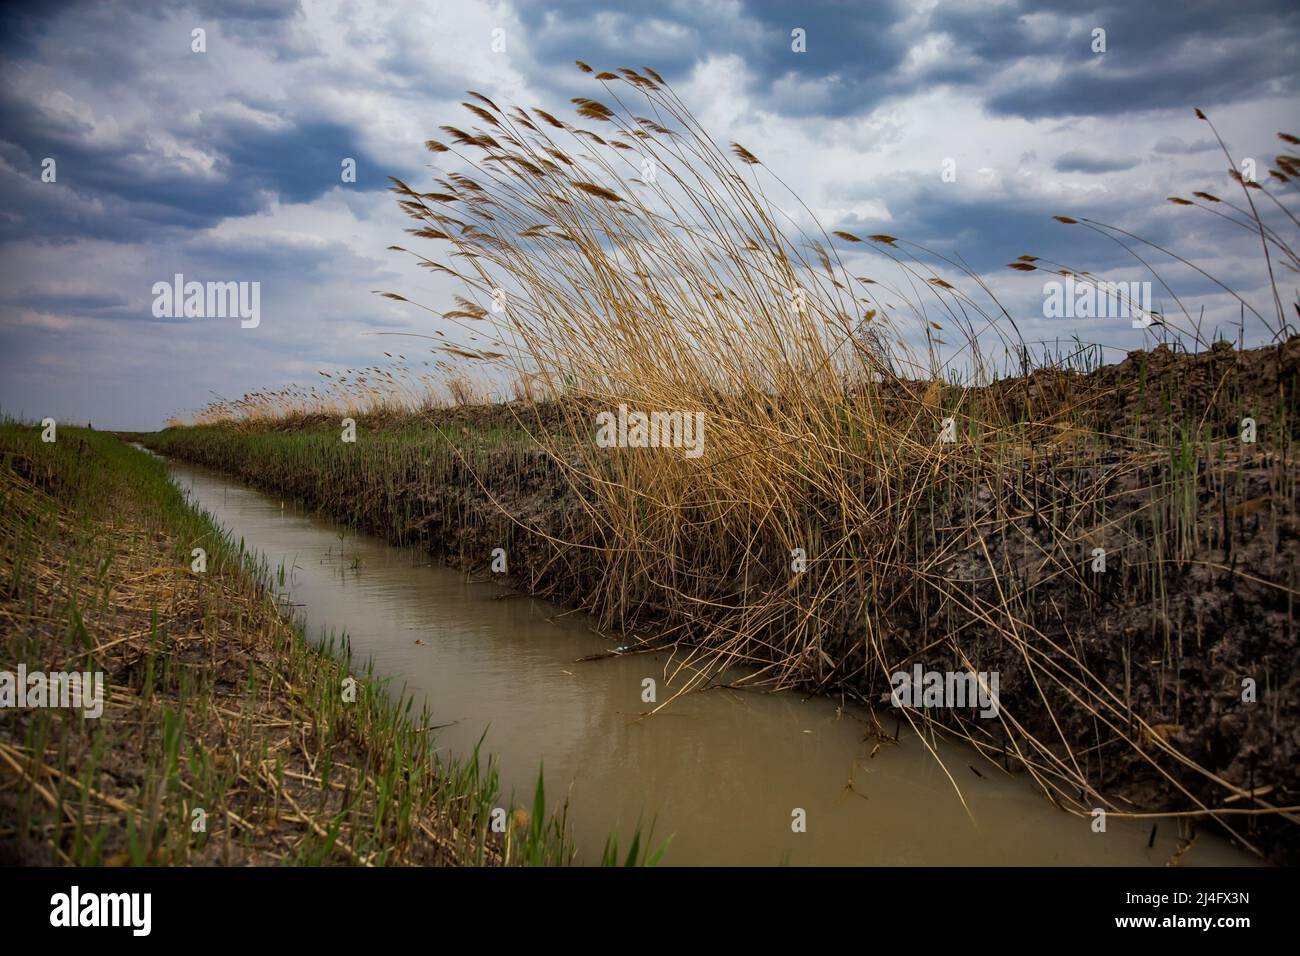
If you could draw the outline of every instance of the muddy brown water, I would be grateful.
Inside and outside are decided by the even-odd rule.
[[[939,745],[952,781],[918,738],[904,729],[899,743],[878,748],[865,739],[866,712],[828,699],[721,689],[689,694],[655,717],[641,720],[643,679],[654,678],[660,701],[672,692],[665,673],[667,655],[634,655],[580,663],[576,659],[613,648],[586,617],[431,563],[427,554],[350,531],[208,470],[171,461],[172,475],[194,502],[285,576],[282,590],[312,635],[347,633],[357,663],[373,659],[376,674],[428,704],[438,729],[436,745],[453,755],[468,754],[486,730],[485,750],[497,756],[505,794],[528,806],[542,763],[549,807],[568,797],[568,818],[581,862],[597,862],[608,834],[618,832],[623,846],[639,820],[655,821],[655,844],[672,835],[664,865],[1164,865],[1180,846],[1175,822],[1163,821],[1150,848],[1151,824],[1110,818],[1105,834],[1092,832],[1091,821],[1058,810],[1023,776],[1010,776],[956,742]],[[1189,865],[1251,865],[1256,858],[1204,832],[1180,860]],[[806,815],[806,832],[791,829],[796,808]]]

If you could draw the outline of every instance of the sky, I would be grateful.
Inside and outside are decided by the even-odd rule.
[[[1271,300],[1259,240],[1205,211],[1169,204],[1165,197],[1203,190],[1229,197],[1228,162],[1194,108],[1207,113],[1238,160],[1254,159],[1261,179],[1282,147],[1276,132],[1300,133],[1300,7],[1291,0],[1211,2],[758,2],[412,2],[215,0],[194,2],[31,3],[0,11],[0,414],[146,431],[219,397],[318,379],[318,371],[380,364],[398,341],[375,332],[430,332],[430,315],[373,293],[391,289],[425,304],[449,303],[453,288],[386,248],[407,239],[388,175],[431,189],[430,155],[422,145],[445,124],[465,124],[465,90],[576,120],[571,97],[600,94],[574,60],[602,69],[650,66],[667,80],[717,141],[744,143],[832,229],[906,237],[968,262],[1010,310],[1028,339],[1099,341],[1111,361],[1153,340],[1126,320],[1046,316],[1042,274],[1013,273],[1005,264],[1026,252],[1123,281],[1148,278],[1122,246],[1051,217],[1084,216],[1121,227],[1188,258],[1268,313]],[[185,280],[259,283],[260,320],[155,316],[155,283]],[[1164,259],[1161,274],[1222,334],[1236,339],[1237,302],[1196,271]],[[1283,301],[1295,300],[1296,278],[1283,275]],[[1251,326],[1246,340],[1266,341],[1263,326]],[[355,161],[355,183],[341,174],[346,159]]]

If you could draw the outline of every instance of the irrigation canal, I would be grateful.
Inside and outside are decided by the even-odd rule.
[[[654,678],[660,701],[671,692],[664,673],[668,655],[631,655],[580,663],[577,659],[612,649],[584,616],[429,563],[429,555],[353,532],[207,470],[171,461],[173,477],[195,503],[284,574],[283,599],[294,604],[311,636],[346,632],[358,667],[373,658],[376,673],[430,705],[438,746],[458,755],[469,753],[486,729],[485,750],[497,756],[505,793],[530,806],[540,762],[544,762],[548,807],[569,799],[568,818],[582,862],[597,862],[607,834],[617,830],[623,846],[639,820],[655,821],[655,844],[673,835],[662,863],[741,865],[1163,865],[1178,849],[1176,825],[1163,820],[1150,848],[1151,824],[1110,818],[1105,835],[1050,804],[1024,775],[1011,777],[956,743],[940,748],[962,796],[920,739],[904,730],[900,743],[880,746],[865,738],[865,715],[851,706],[841,716],[836,700],[718,689],[686,695],[658,716],[641,720],[643,679]],[[1252,864],[1254,858],[1203,832],[1179,862],[1196,865]],[[806,832],[791,830],[796,807],[806,813]]]

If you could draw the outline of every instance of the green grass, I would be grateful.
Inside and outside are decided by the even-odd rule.
[[[457,760],[440,759],[432,750],[428,716],[351,660],[345,635],[336,635],[319,651],[273,609],[268,568],[189,505],[169,479],[163,462],[102,433],[64,427],[53,444],[40,441],[39,430],[8,422],[0,426],[4,508],[0,537],[0,590],[6,615],[19,625],[6,627],[3,643],[7,667],[23,661],[33,670],[102,670],[108,675],[104,716],[96,721],[71,710],[29,709],[7,715],[0,731],[5,767],[24,784],[3,796],[12,804],[0,829],[0,852],[16,860],[84,865],[195,863],[553,865],[573,862],[562,813],[548,817],[540,775],[531,822],[525,834],[491,832],[491,812],[503,803],[496,767],[477,750]],[[207,573],[190,572],[191,550],[207,549]],[[340,687],[350,673],[358,680],[355,702],[345,701]],[[206,833],[191,827],[196,808],[206,813]]]

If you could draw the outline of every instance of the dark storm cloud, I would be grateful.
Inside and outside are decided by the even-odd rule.
[[[716,54],[738,54],[758,84],[754,92],[791,115],[836,114],[867,110],[894,88],[887,80],[905,55],[905,48],[890,30],[906,15],[906,3],[821,2],[796,5],[766,2],[711,6],[686,0],[652,7],[622,7],[571,0],[560,0],[542,5],[522,4],[518,12],[529,32],[530,47],[540,61],[567,63],[582,59],[598,69],[650,66],[671,82],[681,81],[698,62]],[[794,92],[804,83],[820,84],[822,95],[811,97]],[[793,52],[794,30],[802,30],[806,53]]]
[[[1293,94],[1300,86],[1300,77],[1294,65],[1300,60],[1300,6],[1286,0],[1244,0],[1230,4],[1168,2],[1145,4],[1122,2],[1082,5],[1065,0],[1051,0],[1033,5],[1035,12],[1053,12],[1076,23],[1079,31],[1052,51],[1063,58],[1060,73],[1046,70],[987,100],[991,112],[1034,118],[1079,115],[1114,115],[1166,108],[1186,108],[1191,96],[1197,106],[1209,108],[1275,88],[1278,94]],[[1092,53],[1090,32],[1097,27],[1105,30],[1106,53]]]
[[[195,279],[214,279],[228,276],[252,281],[275,282],[283,289],[301,288],[303,284],[319,278],[370,283],[383,281],[386,254],[378,250],[370,257],[358,257],[341,241],[327,239],[290,241],[263,237],[241,237],[237,239],[220,239],[200,235],[169,252],[164,252],[158,262],[162,277],[170,277],[170,271],[189,270]],[[193,270],[203,270],[203,276]]]
[[[853,217],[843,220],[848,231],[858,234],[898,234],[898,222],[906,223],[908,236],[938,254],[959,258],[977,272],[999,270],[1014,257],[1024,254],[1040,254],[1059,245],[1067,236],[1062,225],[1053,220],[1051,213],[1033,202],[955,195],[947,187],[917,188],[917,183],[899,180],[892,189],[884,183],[884,191],[893,197],[890,220]],[[906,240],[902,245],[906,257],[918,253]],[[1068,237],[1077,241],[1077,233]],[[1106,252],[1098,242],[1098,251]]]
[[[1213,139],[1206,137],[1190,142],[1185,142],[1181,137],[1163,137],[1155,143],[1153,150],[1157,153],[1167,155],[1186,155],[1220,149],[1218,145]]]
[[[1058,157],[1053,167],[1060,172],[1106,173],[1127,170],[1135,167],[1140,163],[1137,158],[1101,154],[1087,150],[1073,150]]]
[[[94,317],[130,317],[134,311],[125,297],[116,293],[75,293],[65,294],[38,293],[26,295],[16,295],[6,294],[0,298],[0,305],[18,306],[45,313]]]
[[[379,171],[384,166],[377,158],[368,156],[357,141],[357,130],[330,122],[307,122],[278,131],[260,131],[255,127],[241,131],[222,129],[220,138],[208,144],[229,162],[227,182],[238,182],[242,191],[269,190],[286,202],[308,202],[340,184],[343,158],[356,160],[356,182],[349,187],[361,191],[387,188],[389,184]]]
[[[197,0],[193,5],[194,10],[202,16],[225,22],[250,23],[265,29],[268,24],[291,19],[300,16],[302,12],[300,0]]]
[[[22,223],[12,228],[28,238],[67,238],[72,235],[122,239],[145,228],[174,227],[190,230],[206,228],[230,217],[247,215],[262,209],[275,197],[290,202],[308,202],[340,184],[343,158],[357,160],[356,182],[349,187],[361,191],[386,188],[382,163],[363,149],[353,128],[325,121],[286,122],[282,129],[267,129],[253,122],[228,119],[201,120],[191,129],[177,131],[191,147],[218,158],[210,175],[164,165],[146,139],[131,137],[117,143],[100,143],[85,137],[87,129],[64,117],[52,117],[33,104],[0,96],[0,127],[6,134],[0,150],[22,158],[34,180],[39,180],[41,158],[56,158],[59,181],[78,193],[102,200],[102,214],[87,217],[85,208],[68,218],[40,216],[21,211]]]
[[[885,99],[937,84],[987,91],[986,106],[993,113],[1030,117],[1113,114],[1186,106],[1190,94],[1207,107],[1229,102],[1275,84],[1281,93],[1298,89],[1296,62],[1300,61],[1300,8],[1288,0],[1245,0],[1227,13],[1222,5],[1184,2],[1078,4],[1067,0],[999,5],[940,4],[922,18],[909,3],[814,2],[796,5],[753,0],[740,6],[742,30],[704,4],[676,3],[643,10],[572,0],[522,6],[520,13],[539,59],[567,63],[584,58],[600,69],[648,63],[672,81],[681,79],[700,59],[722,52],[739,54],[755,79],[754,95],[787,115],[842,116],[867,111]],[[948,53],[910,74],[903,71],[910,49],[926,36],[943,38]],[[1034,59],[1051,60],[1006,80],[1006,89],[992,84],[1003,71]],[[1107,53],[1092,53],[1092,29],[1105,29]],[[795,53],[791,47],[793,29],[804,31],[807,53]]]
[[[131,90],[124,107],[147,105],[150,114],[145,124],[115,128],[108,134],[93,125],[114,112],[111,104],[90,120],[73,111],[51,109],[49,98],[63,90],[41,88],[42,99],[19,93],[12,82],[0,89],[0,152],[18,173],[39,180],[41,159],[52,156],[57,161],[58,181],[94,203],[31,205],[40,193],[23,192],[0,227],[0,237],[63,240],[76,236],[124,240],[147,229],[199,230],[267,208],[269,201],[307,202],[339,185],[342,159],[357,160],[356,182],[348,185],[359,192],[387,187],[382,164],[359,144],[359,129],[323,117],[298,115],[281,97],[267,96],[261,102],[237,95],[209,101],[187,100],[167,79],[169,70],[190,80],[196,71],[217,70],[216,61],[189,52],[189,24],[208,23],[215,35],[275,47],[275,26],[299,15],[298,4],[204,2],[189,16],[163,3],[127,7],[128,16],[114,16],[108,5],[79,5],[67,12],[76,19],[56,32],[49,21],[34,17],[17,20],[11,11],[0,78],[14,77],[35,67],[50,68],[92,92]],[[145,25],[174,34],[170,59],[151,58],[136,34]],[[200,170],[176,158],[171,142],[213,159],[211,170]],[[267,118],[269,126],[227,111],[233,106]],[[59,61],[39,57],[57,46]]]
[[[1089,194],[1086,199],[1050,201],[1033,194],[1022,196],[999,193],[989,196],[938,181],[938,177],[900,174],[875,181],[869,190],[846,190],[846,202],[888,201],[889,217],[843,216],[832,225],[860,236],[881,233],[903,238],[904,258],[917,254],[912,241],[965,264],[979,273],[999,273],[1019,255],[1034,255],[1074,270],[1106,271],[1136,265],[1131,248],[1152,259],[1152,245],[1204,252],[1235,240],[1235,228],[1198,210],[1170,205],[1158,189],[1135,205],[1126,193],[1116,190]],[[1082,217],[1134,233],[1129,237],[1056,221],[1055,215]],[[1226,273],[1218,278],[1246,289],[1252,280],[1243,273]],[[1125,175],[1140,164],[1134,159],[1117,160]],[[1203,182],[1229,185],[1226,175],[1210,175]],[[836,240],[848,252],[865,247]],[[1076,165],[1087,166],[1089,161],[1080,158]],[[1189,190],[1205,183],[1196,179]]]

